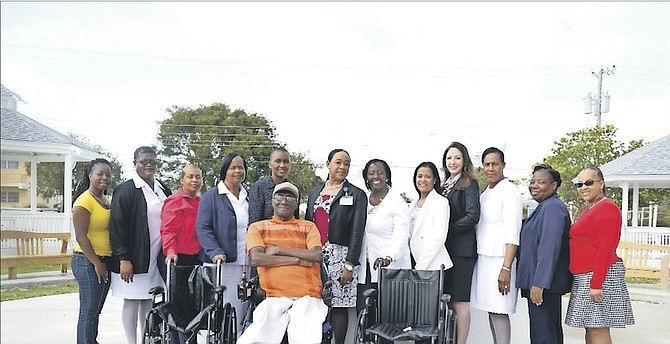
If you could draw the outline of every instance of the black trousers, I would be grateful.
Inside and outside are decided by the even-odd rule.
[[[522,296],[527,297],[530,331],[530,340],[531,344],[563,344],[564,340],[562,325],[562,295],[545,291],[543,293],[543,301],[541,305],[537,306],[531,301],[528,290],[522,290]]]

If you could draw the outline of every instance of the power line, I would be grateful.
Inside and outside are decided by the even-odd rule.
[[[477,77],[528,76],[553,75],[563,75],[567,73],[576,73],[584,68],[581,66],[537,66],[518,68],[520,67],[464,67],[460,66],[436,68],[429,68],[413,66],[348,65],[289,64],[283,63],[269,63],[249,62],[219,58],[210,58],[192,57],[188,58],[147,54],[126,53],[113,51],[74,49],[51,47],[42,47],[18,44],[4,44],[5,47],[46,52],[50,54],[42,57],[3,51],[3,54],[21,57],[52,59],[59,59],[51,53],[56,52],[112,57],[117,56],[138,59],[149,59],[153,62],[143,66],[156,66],[165,67],[155,63],[157,59],[162,60],[188,63],[190,67],[203,65],[199,62],[248,65],[252,67],[257,66],[277,67],[283,69],[287,67],[296,68],[321,69],[339,69],[359,71],[366,73],[366,77],[374,77],[373,73],[378,72],[401,71],[413,73],[421,72],[432,78]],[[229,70],[224,72],[251,74],[268,74],[267,70],[257,72],[251,71]],[[110,61],[93,61],[93,63],[109,65]],[[398,77],[398,75],[376,75],[376,77]],[[61,60],[72,61],[72,57],[68,57]],[[119,59],[113,59],[111,63],[116,63]]]

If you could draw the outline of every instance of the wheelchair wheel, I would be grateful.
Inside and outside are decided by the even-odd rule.
[[[145,330],[143,344],[168,344],[168,332],[162,319],[157,312],[151,311],[147,316],[145,326]]]
[[[365,309],[359,313],[357,321],[357,325],[355,330],[355,334],[354,343],[357,344],[363,344],[372,343],[369,337],[365,335],[365,330],[367,327],[368,319],[367,314],[367,310]]]
[[[222,321],[221,326],[221,330],[218,343],[216,344],[235,344],[237,340],[237,323],[236,310],[227,302],[224,307],[224,312]]]

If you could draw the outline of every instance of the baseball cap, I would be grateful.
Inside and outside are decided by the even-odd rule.
[[[288,191],[296,197],[296,198],[299,197],[299,191],[297,187],[293,184],[289,182],[282,182],[284,183],[277,184],[274,189],[273,193],[273,197],[277,192],[282,191]]]

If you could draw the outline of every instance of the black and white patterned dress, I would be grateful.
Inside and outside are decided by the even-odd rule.
[[[624,280],[625,268],[621,261],[617,261],[610,266],[602,286],[603,298],[601,302],[596,302],[592,301],[589,293],[591,280],[593,272],[590,272],[574,275],[573,284],[565,320],[565,324],[572,327],[585,328],[602,328],[606,327],[619,328],[623,328],[627,325],[634,325],[634,319],[629,294]]]

